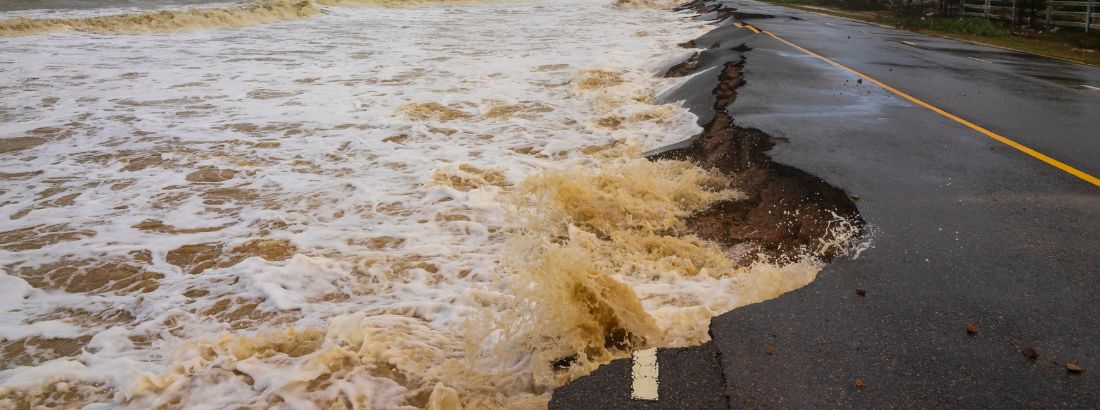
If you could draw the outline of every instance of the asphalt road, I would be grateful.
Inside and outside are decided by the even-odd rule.
[[[828,265],[812,284],[774,299],[715,317],[710,328],[714,341],[697,349],[661,351],[660,401],[643,403],[629,399],[629,361],[615,362],[556,391],[550,408],[1024,408],[1100,408],[1100,187],[901,97],[765,34],[726,25],[696,43],[722,51],[744,44],[752,50],[714,53],[717,59],[745,58],[745,84],[728,110],[740,126],[762,129],[779,142],[769,153],[777,163],[796,167],[860,197],[857,206],[870,227],[873,247],[854,260],[841,260]],[[1100,176],[1100,92],[1083,85],[1100,86],[1100,69],[983,46],[908,33],[857,22],[748,1],[726,1],[741,11],[776,16],[740,20],[877,79],[888,85],[1093,176]],[[666,98],[684,101],[705,119],[712,82],[699,75]],[[1076,375],[1066,371],[1067,361],[1085,369]],[[968,335],[967,324],[975,324],[977,333]]]

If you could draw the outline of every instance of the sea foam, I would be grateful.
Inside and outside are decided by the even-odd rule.
[[[125,36],[68,32],[0,39],[0,147],[0,276],[1,398],[7,406],[103,404],[122,407],[373,408],[544,407],[552,388],[634,348],[701,344],[712,315],[776,295],[811,281],[820,266],[811,259],[782,266],[734,264],[736,256],[683,230],[681,219],[716,200],[738,198],[731,180],[687,163],[641,161],[639,153],[697,134],[696,117],[677,105],[653,106],[653,97],[679,80],[656,78],[653,72],[684,52],[675,45],[707,29],[685,16],[647,8],[621,8],[586,0],[466,4],[407,8],[329,7],[311,18],[274,21],[266,25]]]

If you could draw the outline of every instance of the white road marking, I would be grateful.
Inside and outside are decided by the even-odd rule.
[[[657,348],[638,351],[633,352],[632,383],[632,398],[642,400],[658,400],[658,377]]]
[[[1100,91],[1100,87],[1097,87],[1083,84],[1080,86],[1097,91]]]
[[[990,63],[992,64],[993,62],[986,60],[968,56],[968,58],[978,61],[984,62],[986,63]]]
[[[906,41],[899,41],[902,43],[912,46],[917,46],[917,44],[912,42]]]

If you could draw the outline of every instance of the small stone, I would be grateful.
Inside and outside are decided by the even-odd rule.
[[[971,323],[966,325],[966,330],[967,334],[971,335],[975,335],[977,332],[977,328],[975,324]]]
[[[857,194],[851,194],[850,197],[853,201],[856,201],[860,200],[861,196]]]
[[[764,351],[767,355],[773,355],[774,353],[774,348],[766,345]]]
[[[1032,360],[1036,360],[1037,359],[1039,355],[1038,351],[1033,348],[1029,347],[1022,349],[1021,352],[1024,356]]]
[[[860,84],[864,83],[863,82],[863,79],[861,78],[859,79],[857,79],[857,83]]]
[[[862,380],[857,378],[854,383],[854,387],[858,389],[862,390],[868,387]]]
[[[859,296],[866,296],[866,290],[863,288],[857,288],[856,290],[856,294]]]
[[[1080,373],[1084,370],[1080,365],[1071,362],[1066,364],[1066,368],[1069,373],[1078,374],[1076,373]]]

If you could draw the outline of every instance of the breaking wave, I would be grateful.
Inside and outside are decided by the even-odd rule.
[[[225,8],[191,8],[176,10],[167,10],[103,16],[75,18],[28,18],[22,17],[0,20],[0,37],[32,35],[63,31],[78,31],[101,34],[131,34],[164,32],[190,29],[242,27],[279,21],[305,18],[319,14],[320,10],[311,1],[301,0],[257,0],[250,4]]]
[[[670,0],[666,1],[654,0],[615,0],[614,5],[620,8],[639,8],[662,9],[669,9],[686,2],[678,0]]]
[[[554,387],[638,348],[686,346],[707,342],[710,317],[737,307],[766,300],[811,282],[821,266],[812,256],[786,264],[742,263],[755,255],[739,255],[712,242],[702,240],[686,229],[684,219],[720,200],[744,199],[729,179],[683,161],[650,161],[627,155],[598,168],[575,168],[563,171],[550,171],[530,178],[520,186],[522,223],[514,233],[503,263],[512,297],[506,305],[492,308],[495,325],[511,354],[532,355],[535,380]]]
[[[410,7],[439,4],[468,4],[486,0],[254,0],[247,4],[221,8],[214,7],[177,9],[99,16],[64,18],[36,18],[18,17],[0,20],[0,37],[9,37],[44,34],[53,32],[76,31],[100,34],[129,34],[156,33],[196,29],[243,27],[311,17],[321,13],[319,6],[357,6]]]
[[[394,8],[413,7],[428,5],[454,5],[483,3],[493,1],[504,1],[502,0],[315,0],[318,4],[334,6],[377,6]]]

